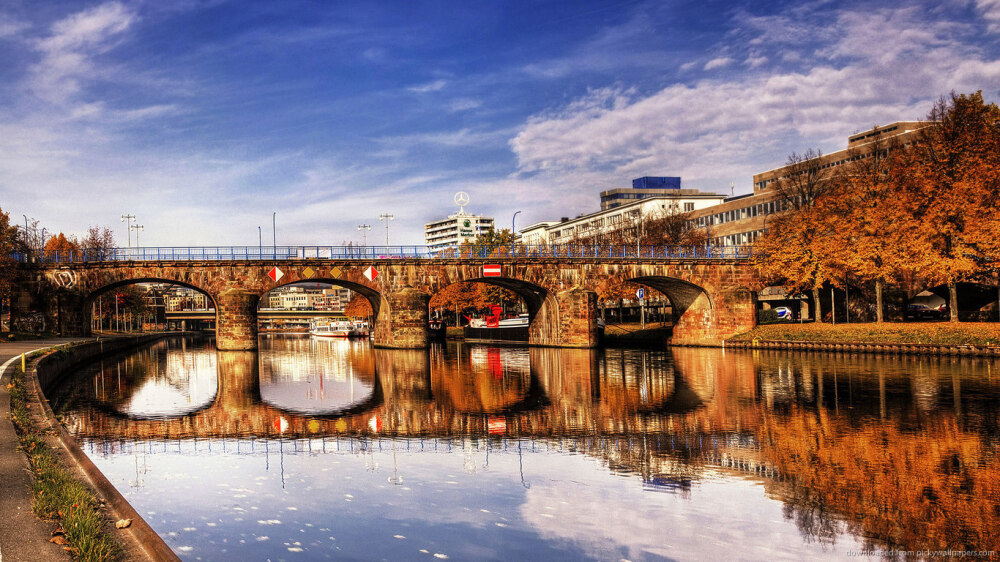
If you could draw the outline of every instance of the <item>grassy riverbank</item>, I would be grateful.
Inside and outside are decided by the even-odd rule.
[[[911,323],[893,323],[819,324],[814,323],[798,324],[794,323],[761,325],[746,333],[732,337],[729,341],[752,341],[756,339],[763,341],[842,343],[913,344],[1000,346],[1000,324],[990,323],[915,322]]]
[[[60,522],[60,529],[53,533],[55,542],[68,543],[67,549],[78,559],[87,561],[115,560],[121,557],[121,548],[108,531],[111,524],[103,512],[101,504],[87,486],[77,479],[62,464],[51,447],[47,444],[44,430],[40,429],[36,419],[31,414],[32,405],[24,380],[24,375],[18,363],[8,388],[11,398],[11,417],[18,434],[20,444],[30,463],[32,470],[33,511],[40,518]]]

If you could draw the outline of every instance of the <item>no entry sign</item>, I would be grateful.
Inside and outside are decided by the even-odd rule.
[[[502,265],[483,265],[483,275],[487,277],[497,277],[502,275]]]
[[[370,266],[364,270],[364,274],[366,278],[367,278],[371,281],[373,281],[377,278],[379,274],[377,270],[372,266]]]

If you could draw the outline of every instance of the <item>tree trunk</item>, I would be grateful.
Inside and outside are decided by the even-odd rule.
[[[813,287],[814,318],[815,323],[823,323],[821,311],[820,291],[820,287],[818,285]]]
[[[948,282],[949,298],[949,302],[950,322],[959,322],[958,312],[957,282],[953,280]]]
[[[884,303],[883,299],[884,287],[884,280],[880,278],[875,280],[876,302],[876,323],[884,323]]]

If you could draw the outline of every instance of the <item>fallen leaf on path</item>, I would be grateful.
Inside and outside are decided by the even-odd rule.
[[[60,535],[56,535],[51,538],[48,542],[60,545],[66,545],[70,543],[64,536]]]
[[[131,519],[121,519],[116,522],[116,528],[121,529],[127,528],[131,525],[132,521]]]

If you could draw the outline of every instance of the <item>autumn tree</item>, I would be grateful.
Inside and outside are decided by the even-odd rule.
[[[109,250],[115,248],[115,242],[113,233],[108,227],[90,226],[86,235],[79,243],[80,247],[87,250]]]
[[[816,322],[822,322],[819,292],[824,282],[834,282],[842,277],[844,268],[843,255],[838,253],[833,243],[839,228],[835,192],[837,181],[821,161],[822,152],[810,149],[803,154],[793,153],[788,157],[785,174],[776,180],[774,189],[779,195],[782,207],[790,210],[786,213],[770,217],[767,232],[754,246],[754,265],[766,279],[781,280],[789,290],[812,292]]]
[[[68,261],[70,258],[70,252],[79,248],[79,245],[74,236],[66,237],[62,232],[47,240],[44,247],[44,255],[46,259],[57,259],[61,261]]]
[[[876,323],[884,322],[884,293],[886,286],[908,272],[912,273],[920,260],[913,233],[927,227],[908,210],[902,187],[907,180],[908,170],[904,153],[896,140],[877,134],[870,143],[848,149],[848,163],[838,169],[827,208],[840,219],[841,228],[834,230],[830,243],[849,272],[861,280],[874,283],[876,306]]]
[[[353,292],[350,300],[344,309],[344,314],[349,317],[354,318],[369,318],[373,316],[373,310],[370,301],[360,293]]]
[[[957,285],[959,281],[975,281],[987,276],[992,279],[997,270],[996,265],[1000,259],[1000,219],[997,215],[1000,204],[1000,110],[994,103],[986,104],[981,92],[969,95],[952,94],[936,102],[928,117],[934,124],[921,130],[920,136],[907,152],[910,183],[905,186],[909,212],[925,226],[913,234],[924,256],[921,266],[929,277],[948,285],[951,321],[958,322]]]
[[[6,301],[9,305],[15,286],[16,266],[13,256],[16,252],[24,251],[24,243],[19,236],[17,227],[10,224],[9,215],[0,208],[0,302]]]

